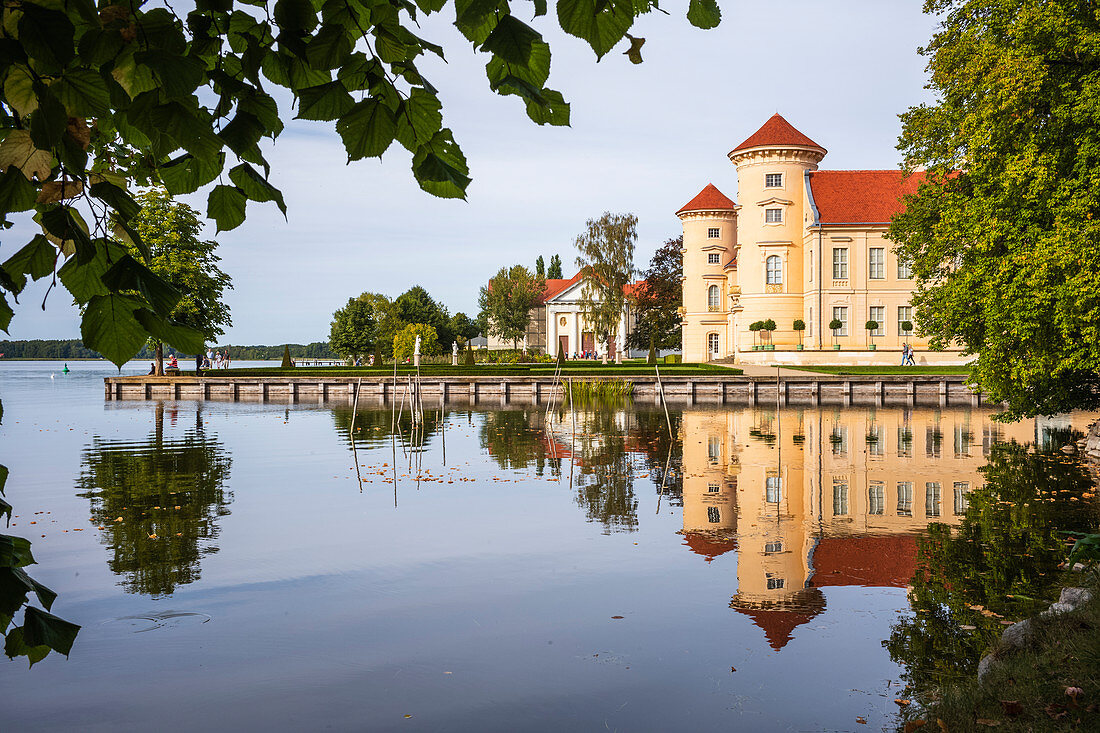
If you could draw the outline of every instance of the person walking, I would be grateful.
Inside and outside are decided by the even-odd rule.
[[[909,347],[908,343],[904,343],[902,347],[901,354],[901,366],[907,366],[908,352]]]

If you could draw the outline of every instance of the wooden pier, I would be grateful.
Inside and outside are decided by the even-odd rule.
[[[970,390],[963,375],[828,375],[775,377],[711,374],[661,377],[667,401],[678,404],[773,404],[796,405],[937,406],[982,404],[981,394]],[[199,377],[107,377],[104,382],[106,400],[206,400],[292,404],[301,402],[353,404],[358,394],[359,404],[389,404],[389,400],[400,399],[410,385],[407,377],[354,377],[299,376],[235,377],[210,375]],[[437,403],[494,404],[540,404],[563,397],[562,383],[549,376],[437,376],[420,378],[421,398]],[[635,402],[660,401],[656,376],[604,377],[583,376],[584,381],[621,380],[633,382]]]

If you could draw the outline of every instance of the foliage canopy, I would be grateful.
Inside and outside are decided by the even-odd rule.
[[[1100,18],[1091,4],[1067,0],[1036,3],[1025,0],[928,0],[924,10],[944,18],[940,29],[924,49],[936,102],[911,108],[904,115],[900,146],[908,169],[927,168],[923,184],[889,228],[900,257],[912,264],[918,287],[914,300],[916,324],[935,348],[956,344],[976,355],[971,376],[992,402],[1007,402],[1005,417],[1052,413],[1100,405],[1100,235],[1100,60]]]
[[[637,217],[632,214],[614,214],[606,212],[597,219],[591,219],[586,222],[586,231],[574,239],[578,253],[576,263],[584,277],[579,304],[583,319],[599,337],[602,343],[608,344],[618,333],[619,323],[624,313],[626,302],[626,288],[631,282],[635,273],[633,257],[636,240]]]
[[[681,345],[681,322],[678,310],[682,303],[682,235],[668,240],[653,254],[648,269],[643,272],[644,281],[634,292],[633,305],[636,316],[634,328],[628,336],[628,345],[633,348],[678,349]]]
[[[513,342],[513,348],[524,338],[531,316],[531,311],[538,303],[545,289],[545,278],[534,274],[522,265],[516,265],[510,268],[501,268],[479,292],[479,306],[486,321],[488,334]]]
[[[356,298],[350,298],[345,306],[334,312],[333,320],[330,326],[330,346],[337,353],[344,357],[364,356],[369,353],[374,344],[374,330],[375,322],[373,309],[365,294]]]

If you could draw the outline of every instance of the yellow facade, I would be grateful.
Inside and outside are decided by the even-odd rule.
[[[880,212],[898,207],[898,185],[903,179],[898,171],[829,171],[814,175],[827,152],[777,115],[728,156],[736,169],[739,205],[710,186],[677,214],[683,225],[683,357],[690,362],[724,359],[749,362],[816,363],[898,363],[903,342],[918,350],[917,363],[966,363],[959,351],[929,352],[927,342],[901,328],[903,321],[913,321],[910,301],[915,284],[885,238],[889,215]],[[772,319],[778,328],[769,335],[752,333],[750,323]],[[829,189],[828,211],[823,211],[814,194],[816,180]],[[845,323],[836,333],[828,326],[835,316]],[[870,319],[880,323],[874,332],[864,328]],[[793,328],[797,319],[806,325],[801,333]]]

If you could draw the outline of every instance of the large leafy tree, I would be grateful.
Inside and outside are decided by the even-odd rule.
[[[682,304],[682,250],[683,246],[682,235],[668,240],[653,254],[648,269],[643,272],[644,281],[634,291],[632,298],[636,321],[627,341],[632,348],[676,349],[681,347],[681,322],[678,310]]]
[[[937,346],[959,344],[977,356],[971,375],[992,401],[1007,401],[1007,416],[1045,414],[1100,405],[1100,219],[1100,56],[1093,51],[1100,43],[1100,18],[1092,4],[1066,0],[1036,3],[1025,0],[927,0],[925,10],[943,17],[941,29],[924,49],[936,102],[912,108],[904,114],[900,145],[908,169],[927,168],[923,185],[890,227],[900,257],[911,262],[919,285],[914,300],[918,328]]]
[[[405,324],[426,324],[433,327],[440,343],[449,346],[454,340],[454,332],[451,326],[451,319],[446,307],[434,300],[422,286],[414,286],[399,296],[394,302],[397,318]]]
[[[350,298],[344,306],[334,312],[330,328],[330,337],[329,342],[332,349],[343,357],[352,357],[366,355],[376,343],[374,337],[375,317],[373,309],[366,293],[356,298]]]
[[[613,214],[606,211],[600,218],[586,221],[586,231],[575,239],[578,255],[575,262],[584,276],[579,305],[584,320],[604,344],[608,344],[616,337],[626,304],[625,288],[632,280],[635,273],[633,256],[636,239],[637,216],[630,214]]]
[[[440,345],[436,331],[430,324],[414,323],[406,326],[395,335],[393,343],[393,354],[396,359],[411,358],[415,353],[415,344],[417,335],[421,337],[420,354],[426,356],[432,356],[440,354]]]
[[[134,323],[156,338],[170,309],[169,298],[139,286],[150,277],[145,267],[118,266],[117,242],[145,246],[131,224],[139,208],[128,186],[160,181],[172,195],[190,194],[208,185],[207,213],[225,231],[243,223],[248,202],[272,202],[285,211],[281,193],[267,181],[270,170],[259,143],[281,133],[287,113],[275,100],[284,89],[293,100],[297,118],[331,123],[344,142],[349,161],[379,156],[399,146],[408,152],[414,177],[425,191],[442,197],[464,197],[470,178],[466,159],[444,121],[438,90],[419,70],[423,55],[444,55],[443,48],[418,34],[421,18],[452,10],[456,27],[485,59],[489,87],[498,94],[518,97],[536,124],[567,125],[570,107],[561,93],[548,87],[551,50],[532,24],[548,14],[547,1],[535,0],[522,10],[503,0],[274,0],[200,0],[190,3],[101,0],[13,0],[3,5],[0,29],[0,225],[9,226],[14,213],[32,211],[43,232],[3,265],[0,287],[17,297],[28,278],[41,278],[60,268],[60,280],[83,306],[85,344],[121,364],[141,348]],[[623,42],[632,62],[640,62],[642,39],[627,36],[636,18],[658,7],[652,0],[557,0],[556,20],[565,32],[587,41],[599,59]],[[690,0],[688,21],[704,29],[716,26],[721,18],[716,0]],[[0,328],[6,330],[14,311],[0,292]]]
[[[476,321],[471,319],[464,312],[458,312],[451,317],[450,326],[452,333],[463,342],[467,342],[472,339],[478,336],[480,329]]]
[[[480,291],[479,304],[489,335],[512,341],[514,349],[524,337],[531,317],[531,311],[538,304],[545,289],[545,279],[533,273],[522,265],[516,265],[509,268],[501,268]]]
[[[229,308],[223,300],[225,290],[232,288],[231,278],[217,266],[221,258],[216,254],[217,242],[199,240],[203,225],[197,212],[185,204],[177,202],[163,189],[153,188],[136,196],[142,208],[132,224],[146,245],[148,258],[136,247],[131,246],[130,254],[182,295],[168,315],[174,322],[200,335],[202,340],[191,351],[202,351],[202,341],[215,342],[232,323]],[[153,336],[157,374],[163,374],[163,352],[164,338]],[[174,343],[187,343],[189,335],[174,327],[184,338],[175,337]]]

